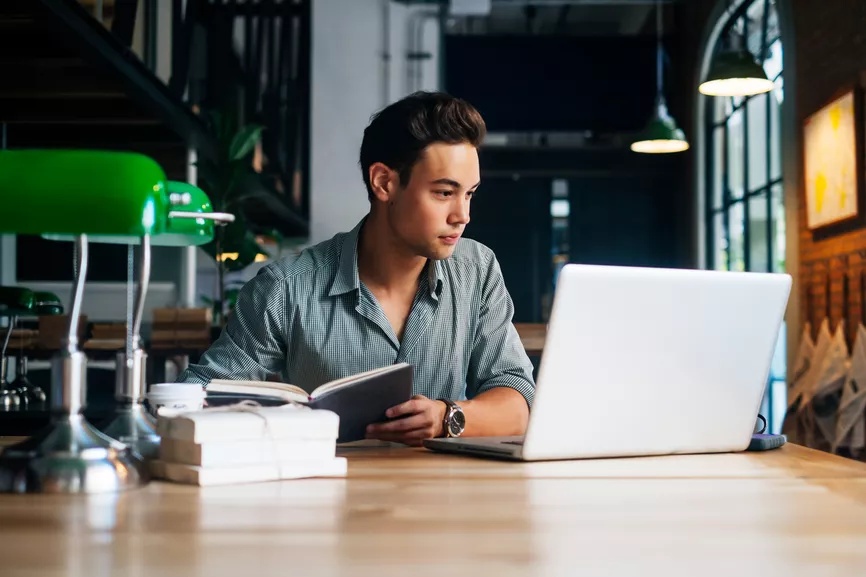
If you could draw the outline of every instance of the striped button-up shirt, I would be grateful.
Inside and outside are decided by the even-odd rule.
[[[512,323],[513,304],[505,286],[499,265],[490,249],[470,239],[460,239],[451,258],[427,263],[400,341],[372,292],[358,279],[357,248],[362,221],[352,230],[303,251],[296,257],[277,261],[262,268],[241,290],[226,328],[197,364],[191,364],[178,380],[206,384],[213,378],[263,380],[275,377],[309,391],[331,380],[404,361],[414,366],[414,392],[432,398],[469,399],[496,387],[510,387],[520,392],[531,406],[534,391],[533,368]]]

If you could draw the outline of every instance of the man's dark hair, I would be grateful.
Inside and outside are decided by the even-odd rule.
[[[409,181],[412,169],[419,159],[426,147],[434,143],[458,144],[468,143],[477,148],[481,145],[486,134],[486,126],[479,112],[468,102],[441,92],[416,92],[388,106],[372,116],[369,126],[365,129],[360,152],[360,164],[369,199],[374,199],[369,178],[369,167],[378,161],[398,172],[401,185],[405,186]]]

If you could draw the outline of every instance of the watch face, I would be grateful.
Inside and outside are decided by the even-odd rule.
[[[453,414],[449,423],[449,427],[451,434],[456,436],[461,434],[465,427],[465,416],[462,411],[458,411]]]

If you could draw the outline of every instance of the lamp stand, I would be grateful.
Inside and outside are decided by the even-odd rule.
[[[79,235],[76,240],[81,266],[75,276],[68,332],[64,348],[52,358],[51,406],[52,412],[51,424],[23,442],[7,447],[0,455],[0,492],[29,493],[98,493],[115,492],[139,487],[149,480],[143,460],[127,446],[99,432],[81,414],[86,396],[86,355],[78,349],[78,327],[88,263],[87,235]]]
[[[147,355],[140,345],[140,332],[146,295],[148,288],[151,262],[150,237],[146,234],[142,239],[142,258],[141,275],[139,281],[135,316],[130,320],[131,302],[127,302],[127,334],[126,351],[118,354],[115,386],[116,398],[120,404],[116,417],[104,430],[105,434],[130,446],[145,458],[155,458],[158,454],[160,438],[156,431],[155,422],[142,405],[146,379],[146,363]],[[129,270],[128,287],[132,289],[133,247],[129,245]]]

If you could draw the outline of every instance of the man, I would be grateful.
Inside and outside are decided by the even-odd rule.
[[[460,237],[469,221],[470,201],[480,183],[478,152],[487,129],[480,115],[470,104],[442,93],[415,93],[375,114],[364,133],[359,160],[371,205],[369,213],[352,230],[303,251],[298,257],[270,263],[243,287],[225,331],[200,360],[181,375],[181,380],[206,384],[213,378],[264,379],[273,375],[308,390],[334,379],[402,361],[414,365],[414,395],[410,401],[387,410],[388,422],[370,425],[367,437],[419,446],[424,438],[461,434],[472,436],[524,434],[534,390],[532,367],[512,323],[513,305],[493,253],[481,244]]]

